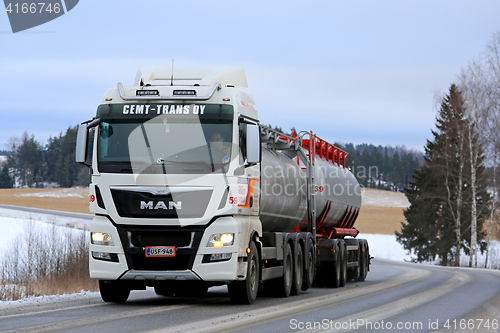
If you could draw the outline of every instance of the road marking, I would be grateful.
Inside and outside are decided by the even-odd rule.
[[[426,270],[407,266],[403,268],[406,272],[400,275],[385,281],[373,285],[369,285],[353,288],[339,289],[319,297],[300,300],[283,304],[276,305],[251,311],[246,311],[183,325],[168,328],[164,328],[147,331],[149,333],[172,332],[218,332],[218,333],[235,331],[294,316],[360,299],[366,297],[371,296],[407,285],[429,277],[433,273]]]
[[[193,304],[185,305],[174,306],[170,305],[166,306],[155,306],[148,309],[140,310],[135,309],[128,311],[121,311],[119,314],[107,315],[100,317],[93,317],[84,319],[67,321],[59,323],[50,324],[18,328],[13,330],[6,331],[2,331],[2,333],[26,332],[46,332],[58,330],[63,330],[91,324],[95,324],[114,321],[119,319],[135,317],[182,309],[189,307]]]
[[[52,309],[34,312],[29,312],[16,314],[6,315],[2,315],[0,316],[0,320],[8,318],[18,317],[42,314],[53,312],[71,310],[89,307],[98,306],[103,306],[106,304],[102,303],[98,303],[96,304],[84,305],[69,307],[62,308],[56,309]],[[22,308],[19,309],[22,310]]]
[[[335,322],[346,323],[354,322],[361,318],[366,322],[380,322],[380,321],[409,311],[414,308],[443,296],[449,293],[460,286],[468,282],[473,279],[469,275],[462,272],[455,271],[453,277],[445,283],[434,288],[414,295],[409,296],[387,304],[368,310],[352,314],[335,320]],[[352,331],[352,329],[341,329],[314,330],[317,332],[327,332],[331,333]],[[305,332],[309,330],[297,331],[300,332]]]

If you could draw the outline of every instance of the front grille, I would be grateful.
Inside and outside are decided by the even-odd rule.
[[[191,242],[195,235],[195,231],[166,232],[150,231],[126,231],[126,236],[129,244],[133,247],[160,246],[168,246],[185,247],[190,246]]]
[[[118,232],[123,245],[129,269],[138,270],[163,271],[176,270],[187,270],[192,268],[197,250],[203,234],[204,228],[199,228],[189,227],[185,228],[175,227],[162,228],[154,227],[145,227],[137,228],[136,227],[118,227]],[[145,256],[145,248],[148,246],[176,246],[176,257],[159,257],[157,258]]]
[[[116,209],[118,213],[121,217],[136,218],[201,218],[204,214],[208,206],[212,193],[212,188],[206,188],[194,190],[190,188],[172,190],[166,187],[163,188],[157,187],[165,192],[165,194],[155,194],[153,190],[147,188],[132,190],[128,188],[124,189],[119,187],[111,188],[111,192]]]

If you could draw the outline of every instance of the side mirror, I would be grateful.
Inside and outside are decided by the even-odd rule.
[[[87,166],[91,166],[92,162],[93,135],[94,131],[93,129],[100,124],[101,120],[98,118],[91,120],[78,125],[77,134],[76,146],[75,157],[76,162],[83,164]],[[92,135],[88,135],[90,131],[92,131]]]
[[[247,124],[247,132],[246,145],[247,159],[246,161],[247,165],[252,165],[261,162],[261,149],[260,134],[260,130],[259,125],[253,124]]]
[[[90,166],[86,163],[87,157],[87,146],[88,132],[87,125],[88,124],[85,123],[78,125],[77,135],[76,146],[76,151],[75,158],[76,162]]]

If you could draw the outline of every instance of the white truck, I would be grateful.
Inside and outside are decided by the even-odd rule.
[[[350,279],[364,281],[369,270],[370,258],[367,241],[356,238],[358,231],[353,227],[361,205],[360,187],[354,176],[345,166],[347,153],[319,138],[310,131],[286,135],[260,124],[257,109],[243,69],[227,67],[150,67],[139,69],[133,86],[125,87],[120,83],[106,92],[94,118],[79,125],[76,147],[76,161],[91,167],[90,211],[95,214],[90,227],[89,263],[90,277],[98,279],[101,296],[105,302],[125,302],[131,291],[154,287],[157,294],[167,296],[196,296],[206,294],[208,287],[227,284],[231,302],[253,303],[259,291],[286,296],[306,290],[315,282],[328,287],[341,287]]]

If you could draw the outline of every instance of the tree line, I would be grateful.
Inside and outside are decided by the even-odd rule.
[[[436,118],[436,129],[432,131],[433,138],[427,141],[425,148],[424,162],[421,167],[414,172],[413,179],[404,191],[411,205],[404,212],[406,221],[402,222],[401,230],[396,233],[397,240],[408,250],[416,255],[414,261],[438,260],[439,264],[460,266],[462,256],[470,266],[478,267],[478,252],[486,252],[484,266],[488,267],[493,226],[498,220],[496,209],[498,200],[498,166],[500,154],[500,30],[494,35],[480,59],[472,61],[461,72],[457,77],[456,82],[451,84],[447,94],[441,96],[439,112]]]
[[[90,177],[88,173],[88,168],[75,162],[75,149],[77,130],[77,126],[68,128],[63,136],[62,132],[58,137],[50,137],[45,145],[37,141],[34,136],[24,132],[20,138],[16,137],[10,137],[8,145],[10,149],[8,153],[7,163],[3,167],[0,173],[0,188],[23,187],[38,187],[55,186],[68,187],[80,185],[81,186],[87,186],[90,182]]]
[[[349,168],[360,184],[365,187],[386,190],[402,192],[412,179],[413,171],[419,168],[423,160],[423,153],[415,149],[409,149],[404,146],[398,146],[394,147],[389,145],[386,146],[369,144],[365,143],[356,145],[352,143],[342,143],[336,142],[334,145],[344,150],[349,154],[346,160],[346,168]],[[281,127],[270,124],[267,126],[287,135],[297,134],[298,132],[295,127],[292,127],[289,132],[284,131]]]
[[[351,143],[346,144],[336,143],[335,145],[347,152],[349,154],[347,159],[346,166],[350,168],[360,184],[365,187],[402,192],[412,179],[413,171],[420,167],[420,160],[423,160],[423,153],[414,149],[409,149],[403,146],[391,147],[393,146],[375,146],[371,144],[361,144],[356,146]]]

